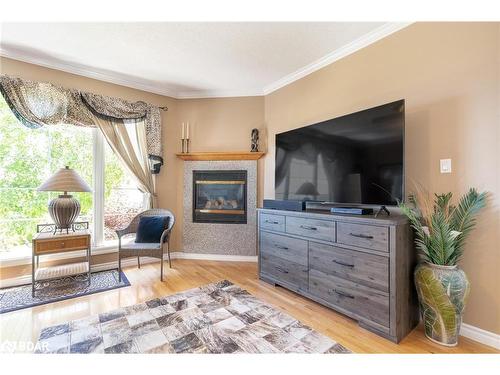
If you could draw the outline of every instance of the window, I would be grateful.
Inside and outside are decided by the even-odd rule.
[[[114,230],[126,225],[134,215],[144,208],[144,195],[137,188],[133,179],[123,167],[106,142],[100,131],[94,128],[87,128],[70,125],[57,125],[31,129],[19,123],[0,94],[0,258],[15,258],[31,254],[31,240],[36,231],[36,224],[52,222],[47,210],[48,202],[59,193],[53,192],[36,192],[37,187],[58,169],[67,165],[76,170],[93,188],[93,193],[72,193],[81,203],[81,212],[78,221],[89,221],[95,246],[105,245],[107,241],[115,239]]]
[[[121,163],[106,142],[105,147],[104,194],[105,198],[104,203],[104,241],[117,239],[115,229],[124,228],[132,219],[136,215],[146,207],[145,195],[139,191],[133,177],[123,168]]]

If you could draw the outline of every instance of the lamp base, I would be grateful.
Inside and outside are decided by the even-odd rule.
[[[56,227],[56,232],[58,229],[62,231],[64,229],[68,232],[71,227],[72,230],[72,225],[78,216],[80,212],[81,207],[79,201],[71,195],[63,194],[65,195],[60,195],[49,203],[48,210],[50,215],[54,222]]]

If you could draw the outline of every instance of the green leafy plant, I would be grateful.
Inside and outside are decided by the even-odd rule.
[[[468,192],[461,197],[457,205],[452,204],[453,193],[435,194],[433,198],[420,187],[416,194],[410,195],[409,204],[400,202],[399,207],[408,218],[415,232],[415,242],[425,261],[433,264],[449,266],[456,265],[462,256],[466,239],[476,224],[476,217],[479,211],[486,205],[487,192],[478,193],[476,189],[471,188]]]

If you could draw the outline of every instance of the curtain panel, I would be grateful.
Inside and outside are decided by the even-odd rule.
[[[149,195],[149,208],[156,208],[157,204],[154,181],[153,177],[148,167],[148,157],[146,148],[145,131],[145,127],[143,123],[137,121],[133,124],[135,128],[136,142],[135,146],[133,137],[131,137],[128,130],[124,124],[124,120],[119,119],[115,120],[111,120],[96,116],[94,116],[94,120],[114,152],[128,171],[133,175],[140,190]]]
[[[72,89],[68,89],[48,83],[31,81],[5,75],[0,75],[0,91],[11,109],[21,123],[31,128],[62,123],[66,123],[79,126],[98,127],[95,116],[109,121],[124,120],[144,121],[147,153],[151,159],[162,161],[161,124],[161,118],[159,108],[143,101],[131,102],[118,98],[104,96]]]

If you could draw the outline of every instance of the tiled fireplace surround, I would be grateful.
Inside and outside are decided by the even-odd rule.
[[[183,218],[183,251],[187,253],[241,256],[256,256],[256,210],[257,188],[257,160],[235,160],[233,161],[185,161],[184,166]],[[247,172],[247,224],[198,223],[194,223],[192,215],[193,195],[193,171],[200,170],[243,170]]]

